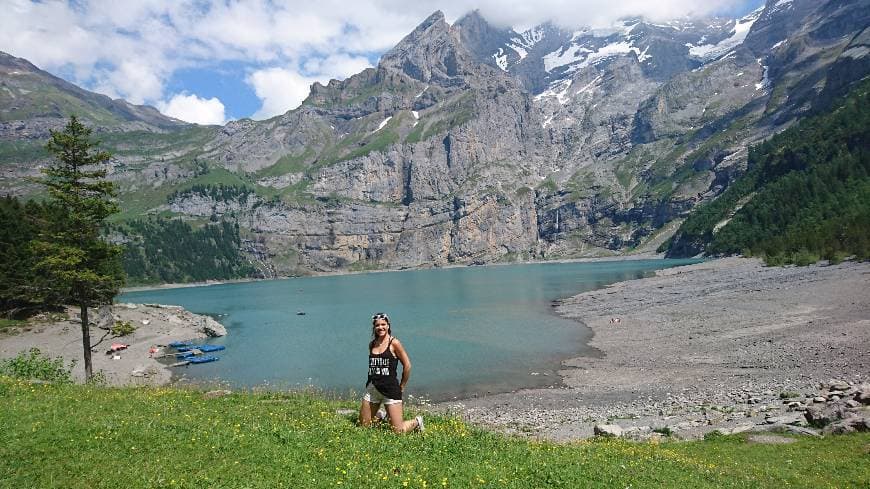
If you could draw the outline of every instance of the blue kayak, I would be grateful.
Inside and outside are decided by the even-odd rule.
[[[191,343],[186,341],[177,341],[175,342],[169,343],[168,347],[169,346],[174,348],[185,347],[191,346]]]
[[[192,364],[206,363],[216,361],[220,359],[217,356],[205,355],[203,356],[192,356],[184,359]]]
[[[199,350],[202,352],[212,352],[224,350],[226,347],[223,345],[195,345],[188,344],[188,345],[175,348],[180,352],[189,352],[194,349]]]

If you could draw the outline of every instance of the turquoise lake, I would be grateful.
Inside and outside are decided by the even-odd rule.
[[[619,281],[643,277],[654,270],[696,262],[692,260],[629,260],[608,262],[550,263],[437,269],[297,278],[196,287],[129,292],[116,299],[121,302],[178,304],[193,312],[214,315],[226,326],[229,335],[207,341],[227,346],[217,362],[177,368],[178,374],[197,382],[221,381],[236,387],[300,388],[310,385],[341,394],[363,391],[367,369],[367,344],[371,336],[371,314],[385,311],[391,318],[393,334],[403,342],[414,366],[406,394],[423,399],[442,400],[558,383],[559,362],[569,357],[598,354],[586,345],[592,332],[581,324],[554,314],[551,302]]]

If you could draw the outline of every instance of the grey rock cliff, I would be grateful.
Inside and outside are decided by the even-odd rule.
[[[73,91],[99,114],[116,114],[104,131],[119,133],[118,155],[109,172],[129,196],[164,196],[206,180],[247,187],[252,193],[222,200],[204,194],[180,193],[147,211],[170,211],[180,217],[234,219],[242,226],[246,251],[268,276],[332,270],[415,267],[559,257],[618,254],[649,243],[667,224],[721,193],[746,167],[747,147],[787,127],[798,118],[827,104],[870,73],[869,1],[771,0],[761,9],[740,19],[684,19],[663,23],[627,18],[608,28],[567,30],[546,24],[520,32],[491,25],[476,11],[449,25],[441,12],[435,12],[370,68],[344,80],[315,83],[301,107],[265,121],[239,120],[214,128],[179,127],[143,109]],[[40,142],[58,119],[51,111],[26,117],[0,117],[0,140]],[[23,176],[35,173],[39,157],[3,169],[0,184],[7,192],[26,193]],[[155,135],[145,150],[137,151],[122,138],[133,129]],[[0,98],[0,115],[14,112],[21,104]],[[10,70],[0,73],[5,87],[17,83]],[[73,90],[54,79],[52,86]]]

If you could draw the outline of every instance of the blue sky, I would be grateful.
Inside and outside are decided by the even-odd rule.
[[[60,1],[0,0],[0,50],[27,59],[41,68],[85,88],[134,103],[153,105],[165,113],[190,122],[219,124],[243,117],[266,119],[296,107],[307,94],[310,83],[349,76],[377,63],[380,56],[435,10],[443,10],[450,22],[476,8],[493,24],[521,29],[549,20],[567,28],[610,24],[620,17],[642,15],[653,20],[717,14],[739,16],[761,6],[763,0],[655,0],[538,0],[534,2],[514,0],[451,0],[406,2],[398,0],[319,1],[237,0],[94,0]]]

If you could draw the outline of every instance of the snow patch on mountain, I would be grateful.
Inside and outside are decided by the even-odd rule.
[[[597,86],[598,82],[602,80],[603,76],[599,75],[586,85],[577,91],[577,94],[583,93],[591,91]]]
[[[527,57],[529,51],[539,42],[545,37],[545,31],[543,26],[537,26],[520,33],[514,32],[515,35],[504,45],[516,52],[519,57],[519,62]],[[505,61],[505,65],[502,69],[507,71],[507,61]],[[501,47],[500,52],[501,55]]]
[[[525,47],[529,48],[533,46],[539,42],[544,38],[544,30],[542,26],[538,26],[531,29],[529,29],[520,34],[522,39],[522,43]]]
[[[850,48],[842,53],[842,57],[848,57],[854,59],[859,59],[867,56],[870,52],[870,48],[863,46],[856,46],[851,48]]]
[[[566,49],[561,48],[544,56],[543,59],[545,71],[549,72],[560,66],[569,65],[586,59],[586,55],[594,51],[582,46],[571,46]]]
[[[603,79],[603,75],[599,75],[579,89],[569,93],[569,91],[573,84],[573,79],[564,79],[555,81],[551,84],[549,89],[534,97],[537,102],[548,98],[555,98],[558,103],[563,106],[573,99],[583,94],[588,94],[587,97],[591,97],[595,89],[599,86],[599,82]],[[542,126],[546,128],[552,121],[555,116],[549,116]]]
[[[537,101],[547,98],[555,98],[561,105],[565,105],[570,99],[568,92],[569,89],[573,83],[573,79],[564,79],[553,82],[548,89],[533,98]]]
[[[379,124],[378,128],[372,133],[377,132],[384,128],[389,122],[392,118],[392,116],[389,116]]]
[[[613,42],[599,48],[594,51],[582,46],[573,46],[563,51],[555,51],[544,56],[544,60],[545,70],[548,72],[560,66],[571,65],[568,71],[575,71],[597,63],[607,58],[626,54],[634,52],[637,57],[639,62],[643,62],[653,57],[647,54],[649,46],[642,50],[634,45],[632,40],[622,40],[624,41]]]
[[[515,44],[507,44],[507,46],[513,50],[519,55],[521,61],[522,60],[528,55],[528,52],[522,47]]]
[[[761,82],[755,84],[755,90],[765,90],[770,87],[771,83],[769,77],[769,66],[762,64],[762,59],[757,59],[758,64],[763,67],[763,74]]]
[[[792,4],[793,0],[779,0],[774,6],[774,10],[789,8],[793,6]]]
[[[647,54],[649,49],[649,45],[642,51],[636,47],[631,47],[631,51],[635,52],[636,56],[637,56],[638,62],[642,63],[647,60],[652,58],[652,55]]]
[[[705,61],[710,61],[718,58],[729,52],[739,45],[743,43],[752,26],[759,17],[763,9],[759,9],[736,21],[733,29],[731,32],[731,36],[715,44],[707,44],[695,46],[689,43],[689,54]]]
[[[681,30],[679,26],[674,25],[670,23],[664,24],[660,24],[649,22],[645,22],[645,24],[651,26],[660,28],[667,29]]]
[[[507,71],[508,67],[507,59],[507,55],[505,53],[503,48],[499,48],[497,52],[492,55],[492,56],[496,63],[499,68],[504,71]]]
[[[618,21],[610,26],[604,27],[598,27],[591,29],[592,36],[606,38],[615,35],[619,35],[623,37],[628,37],[634,28],[642,23],[638,20],[626,20],[622,21]]]

